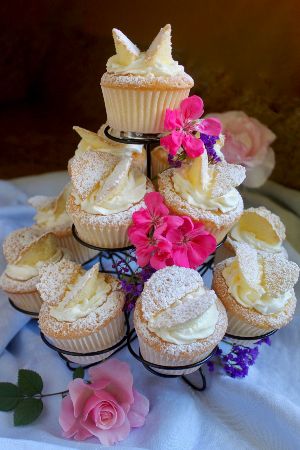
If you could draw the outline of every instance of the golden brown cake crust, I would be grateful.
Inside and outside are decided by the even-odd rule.
[[[163,76],[148,77],[130,74],[117,74],[105,72],[101,79],[101,86],[106,87],[120,89],[127,89],[150,90],[167,90],[188,89],[194,86],[194,81],[189,75],[185,74],[175,76],[161,77]]]
[[[297,301],[295,295],[294,290],[292,290],[292,296],[282,311],[276,314],[265,315],[260,313],[252,308],[246,308],[237,302],[228,291],[228,287],[224,278],[222,272],[226,265],[232,261],[232,257],[227,260],[223,261],[216,266],[214,272],[212,287],[228,312],[240,320],[253,326],[259,327],[263,329],[278,329],[288,324],[291,320],[295,311]]]

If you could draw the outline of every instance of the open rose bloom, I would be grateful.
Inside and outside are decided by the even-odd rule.
[[[145,423],[145,418],[149,411],[149,401],[133,388],[133,378],[128,364],[115,359],[110,359],[100,365],[90,368],[88,372],[91,380],[90,384],[78,378],[69,383],[69,394],[62,401],[59,421],[65,437],[77,440],[84,440],[90,437],[97,437],[103,445],[111,445],[126,438],[133,427],[140,427]]]
[[[275,165],[275,157],[273,149],[270,146],[276,137],[272,131],[256,119],[248,116],[243,111],[230,111],[218,114],[214,113],[211,115],[216,117],[221,121],[223,128],[223,132],[225,136],[225,143],[222,151],[227,162],[244,165],[246,169],[246,179],[244,183],[246,186],[255,188],[261,186],[269,177]]]

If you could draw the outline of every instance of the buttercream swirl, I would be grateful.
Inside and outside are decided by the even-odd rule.
[[[87,316],[101,306],[107,301],[107,295],[111,289],[110,285],[102,278],[98,277],[90,289],[86,290],[84,295],[80,295],[80,292],[72,298],[72,292],[76,291],[77,287],[82,281],[83,276],[81,275],[73,286],[69,286],[69,291],[65,297],[58,305],[54,306],[50,309],[50,315],[59,321],[73,322],[79,319]]]
[[[120,63],[118,55],[115,55],[109,58],[107,62],[107,72],[111,73],[122,74],[130,74],[137,75],[145,77],[153,77],[160,76],[164,77],[181,75],[184,74],[184,67],[178,64],[178,62],[173,60],[168,62],[163,62],[158,59],[153,58],[149,60],[146,56],[146,52],[141,52],[137,58],[133,61],[124,65]]]
[[[267,315],[277,313],[282,310],[293,294],[289,291],[288,291],[279,296],[275,297],[271,295],[267,292],[265,287],[263,284],[262,266],[259,264],[261,274],[260,279],[260,283],[253,287],[247,283],[241,271],[237,260],[235,259],[232,263],[226,266],[223,270],[222,274],[228,287],[229,292],[238,303],[247,308],[252,308],[264,315]]]
[[[234,188],[224,195],[219,197],[211,198],[211,192],[209,186],[205,189],[202,189],[201,186],[194,186],[189,179],[186,178],[183,172],[176,171],[173,176],[173,180],[175,191],[184,199],[191,205],[201,209],[214,211],[219,210],[224,213],[230,211],[236,207],[238,203],[239,199],[238,191]]]
[[[34,265],[30,265],[8,264],[5,271],[7,276],[15,280],[22,281],[26,281],[37,276],[42,265],[52,263],[58,262],[62,257],[63,253],[61,249],[57,249],[55,253],[51,258],[47,260],[39,261]]]
[[[242,242],[246,243],[252,247],[260,251],[263,251],[275,253],[282,253],[282,246],[280,242],[276,244],[272,244],[257,238],[256,234],[248,230],[241,228],[239,224],[235,225],[229,234],[235,241]]]
[[[74,194],[76,203],[79,204],[82,210],[88,213],[93,214],[109,215],[125,211],[133,204],[140,202],[143,198],[146,192],[146,176],[138,170],[134,169],[130,169],[127,177],[116,188],[112,189],[111,193],[101,201],[97,201],[97,195],[102,186],[101,185],[89,195],[87,199],[81,200],[78,195]]]

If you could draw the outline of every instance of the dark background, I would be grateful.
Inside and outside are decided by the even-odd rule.
[[[173,32],[174,58],[179,60],[195,80],[194,92],[204,97],[207,112],[219,112],[232,109],[240,109],[269,125],[278,137],[274,145],[277,161],[273,179],[291,187],[300,189],[300,39],[299,22],[300,4],[298,0],[215,0],[176,2],[149,1],[44,0],[1,1],[0,54],[0,104],[1,144],[0,177],[5,178],[65,169],[68,160],[74,153],[78,139],[71,126],[78,125],[96,131],[106,118],[99,82],[107,60],[114,52],[111,28],[118,27],[144,51],[162,26],[171,22]]]

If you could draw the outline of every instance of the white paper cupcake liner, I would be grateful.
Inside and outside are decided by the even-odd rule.
[[[255,337],[260,336],[272,331],[272,328],[268,329],[256,327],[247,323],[243,322],[231,314],[227,310],[228,322],[228,327],[226,333],[234,336],[247,337]],[[255,344],[256,340],[250,340],[236,339],[230,338],[231,341],[239,345],[251,346],[251,345]],[[225,338],[226,340],[226,335]]]
[[[42,304],[42,300],[37,290],[33,292],[27,293],[14,293],[6,292],[9,298],[11,299],[15,306],[25,311],[36,313],[39,313]]]
[[[124,225],[120,224],[120,225],[109,226],[109,225],[97,227],[87,223],[83,223],[75,217],[73,218],[76,230],[80,238],[85,242],[93,245],[98,247],[107,248],[120,248],[125,247],[131,245],[128,237],[128,230],[129,226],[128,224]]]
[[[73,236],[74,235],[68,235],[70,236],[59,237],[61,247],[66,248],[70,253],[71,258],[72,260],[81,264],[96,256],[99,252],[96,250],[91,249],[80,244]]]
[[[104,350],[114,345],[124,337],[126,330],[124,314],[121,313],[109,322],[106,326],[101,328],[96,332],[84,337],[69,339],[62,339],[45,336],[49,341],[57,347],[64,350],[81,353],[87,353]],[[67,359],[72,362],[85,365],[100,361],[110,356],[116,349],[99,355],[91,356],[74,356],[66,354],[62,352]]]
[[[173,109],[178,107],[181,101],[189,95],[190,89],[159,90],[118,88],[108,87],[102,86],[102,90],[107,114],[107,121],[110,127],[117,130],[126,132],[155,133],[163,132],[164,128],[163,124],[164,120],[165,112],[167,108]]]
[[[142,339],[138,335],[140,350],[143,357],[146,361],[160,365],[167,366],[183,366],[192,364],[204,359],[211,353],[211,350],[207,352],[200,355],[200,354],[195,357],[187,358],[183,360],[176,360],[175,362],[173,357],[163,354],[163,355],[158,352],[151,347]],[[163,374],[174,375],[178,375],[189,374],[194,372],[198,370],[200,366],[198,366],[193,368],[180,370],[168,370],[158,369],[154,367],[152,368],[156,371]]]

